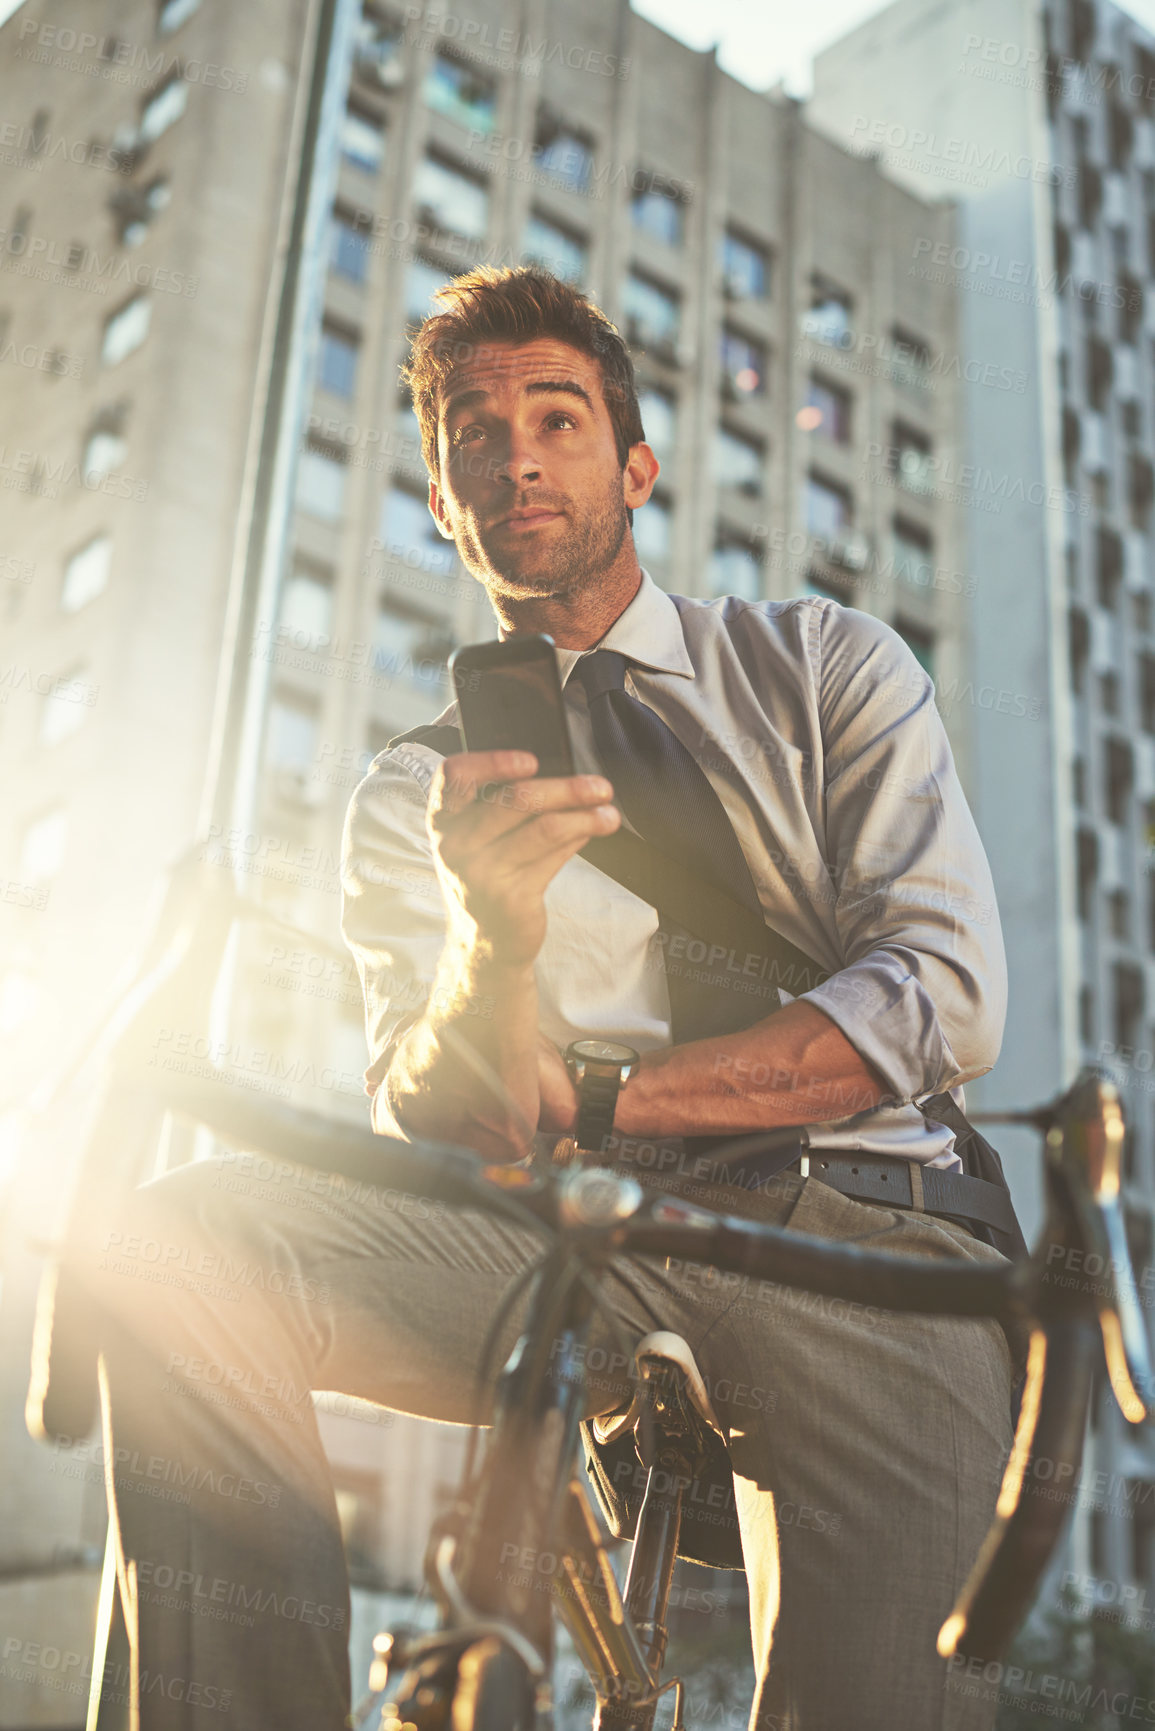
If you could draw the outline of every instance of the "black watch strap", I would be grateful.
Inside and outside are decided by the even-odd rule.
[[[620,1072],[600,1074],[587,1067],[579,1089],[579,1108],[574,1133],[574,1139],[578,1148],[587,1152],[601,1153],[612,1131],[617,1099],[621,1086]]]

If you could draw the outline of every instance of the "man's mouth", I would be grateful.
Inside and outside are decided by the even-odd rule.
[[[524,533],[559,518],[563,513],[543,508],[528,509],[511,513],[493,525],[493,529],[498,529],[514,533]]]

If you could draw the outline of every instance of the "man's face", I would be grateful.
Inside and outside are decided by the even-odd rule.
[[[645,445],[632,448],[646,456],[622,469],[597,361],[559,340],[540,337],[524,344],[496,343],[480,346],[450,375],[443,392],[438,421],[438,481],[430,484],[430,506],[443,533],[454,539],[464,562],[493,595],[518,600],[574,597],[595,583],[620,554],[628,529],[627,508],[648,498],[658,467]]]

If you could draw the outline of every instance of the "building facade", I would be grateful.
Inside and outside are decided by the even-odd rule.
[[[938,248],[925,236],[897,268],[955,289],[964,341],[965,558],[975,575],[973,679],[1001,701],[975,708],[974,799],[999,890],[1011,972],[1011,1011],[1004,1053],[984,1098],[1008,1106],[1046,1099],[1071,1080],[1080,1062],[1108,1063],[1121,1081],[1130,1128],[1126,1152],[1128,1229],[1145,1307],[1151,1308],[1152,1209],[1155,1204],[1151,1091],[1155,895],[1151,843],[1155,813],[1155,644],[1152,639],[1152,504],[1155,499],[1155,37],[1117,7],[1095,0],[1053,0],[1044,7],[973,0],[932,9],[900,0],[817,58],[811,121],[918,192],[957,200],[959,230],[954,247]],[[1155,1452],[1143,1434],[1124,1424],[1109,1396],[1095,1411],[1072,1569],[1087,1604],[1132,1603],[1155,1587]],[[1010,1133],[1015,1175],[1038,1164],[1033,1140]]]
[[[259,787],[242,827],[209,823],[236,534],[291,181],[314,9],[182,0],[94,0],[82,20],[26,3],[0,31],[5,201],[0,253],[0,461],[7,500],[0,563],[5,638],[0,746],[4,777],[0,1116],[8,1158],[2,1380],[4,1564],[0,1622],[33,1646],[47,1637],[80,1652],[89,1638],[103,1536],[103,1479],[96,1454],[40,1449],[24,1436],[22,1414],[35,1286],[87,1128],[88,1094],[67,1084],[71,1065],[143,949],[163,874],[190,849],[276,920],[238,943],[213,1021],[169,1026],[161,1059],[364,1122],[364,1037],[358,979],[340,947],[338,859],[343,809],[367,764],[388,738],[445,707],[449,649],[495,631],[481,594],[429,518],[416,423],[397,381],[409,330],[444,280],[473,264],[535,261],[587,287],[627,335],[637,359],[645,427],[663,472],[634,529],[644,564],[667,589],[696,596],[828,593],[892,622],[934,674],[965,782],[973,776],[970,638],[974,585],[963,542],[963,500],[935,477],[962,458],[957,416],[963,379],[955,287],[902,268],[915,247],[955,245],[954,215],[813,129],[797,103],[754,93],[614,0],[480,0],[463,16],[367,4],[358,27],[326,250],[323,309],[312,339],[289,543],[276,607],[257,620],[249,653],[268,681]],[[367,1591],[415,1584],[421,1534],[456,1466],[459,1434],[374,1417],[328,1396],[320,1403],[354,1575]],[[0,1717],[11,1723],[80,1724],[77,1700],[32,1660],[0,1675]],[[153,1169],[197,1152],[188,1131],[167,1127]]]

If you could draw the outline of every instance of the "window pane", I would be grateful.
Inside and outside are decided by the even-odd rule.
[[[893,382],[900,387],[916,393],[924,393],[931,387],[929,348],[922,340],[897,327],[893,332],[894,348],[891,359],[890,372]]]
[[[323,328],[321,336],[318,364],[318,382],[324,388],[346,398],[354,396],[358,346],[356,340],[331,328]]]
[[[556,183],[583,194],[588,191],[593,165],[593,150],[588,138],[576,132],[543,120],[539,124],[535,145],[536,165]]]
[[[639,391],[638,397],[641,416],[646,439],[660,459],[667,460],[673,455],[676,438],[676,406],[674,397],[669,393],[648,386]]]
[[[354,63],[356,73],[372,82],[387,89],[394,89],[401,82],[403,71],[400,58],[401,28],[397,24],[363,14],[355,27]]]
[[[672,514],[667,504],[652,497],[645,505],[636,510],[633,528],[634,545],[640,560],[644,562],[648,560],[665,561],[669,556]]]
[[[162,0],[158,20],[158,33],[163,34],[172,33],[200,8],[201,0]]]
[[[46,883],[57,874],[62,864],[67,836],[68,820],[64,810],[55,810],[30,823],[24,835],[19,862],[19,876],[24,883],[35,885]]]
[[[894,527],[895,567],[895,578],[913,588],[926,589],[933,581],[933,543],[930,536],[915,526],[896,522]]]
[[[764,345],[730,329],[724,329],[720,341],[720,355],[724,386],[730,394],[739,397],[765,394],[767,386],[767,353]]]
[[[836,347],[846,347],[852,340],[850,321],[851,302],[848,296],[826,285],[818,284],[814,288],[811,308],[802,321],[803,333],[814,341]]]
[[[360,283],[365,281],[368,273],[368,240],[366,235],[355,227],[351,221],[335,212],[333,218],[330,263],[334,271],[352,281]]]
[[[922,668],[933,678],[934,674],[934,640],[932,635],[919,626],[898,621],[895,625],[895,629],[911,649]]]
[[[346,471],[345,465],[328,453],[314,447],[305,447],[299,458],[296,488],[296,504],[299,509],[325,521],[336,521],[342,516]]]
[[[527,223],[522,255],[523,262],[539,264],[556,276],[568,281],[579,282],[584,278],[587,266],[587,250],[583,240],[536,213],[532,213]]]
[[[425,156],[418,166],[414,182],[414,200],[419,215],[432,227],[477,240],[485,238],[488,216],[488,201],[486,189],[473,179],[458,172],[435,158]]]
[[[804,431],[818,431],[835,442],[845,444],[850,440],[850,396],[845,390],[813,376],[808,383],[806,407],[797,420]]]
[[[108,428],[98,428],[89,437],[85,445],[82,467],[84,477],[98,477],[108,474],[122,464],[127,454],[127,441],[120,433]]]
[[[768,252],[764,248],[743,239],[731,231],[725,231],[721,243],[721,264],[724,290],[729,297],[747,299],[767,299],[769,292],[770,270]]]
[[[297,568],[290,575],[284,586],[281,599],[279,624],[284,638],[293,646],[315,650],[324,646],[328,639],[332,617],[333,593],[331,581],[319,572]]]
[[[342,124],[341,149],[343,160],[370,173],[378,172],[384,159],[384,133],[381,124],[368,116],[356,111],[346,111]]]
[[[933,491],[933,461],[930,441],[918,431],[896,423],[893,433],[893,443],[888,453],[891,470],[895,473],[900,487],[916,495],[925,496]]]
[[[495,120],[495,87],[491,79],[444,53],[438,53],[432,63],[426,78],[424,93],[425,102],[432,109],[447,116],[469,130],[487,134],[493,131]]]
[[[721,486],[736,488],[751,494],[759,494],[762,489],[765,454],[763,447],[757,442],[737,434],[722,425],[715,429],[713,452],[715,481]]]
[[[734,595],[747,600],[759,600],[762,592],[762,574],[759,562],[750,548],[741,542],[722,542],[713,549],[710,564],[710,585],[713,596]]]
[[[626,278],[624,301],[628,341],[641,345],[670,346],[676,343],[680,326],[680,304],[676,295],[632,271]]]
[[[151,318],[151,300],[143,294],[136,297],[111,316],[105,325],[101,353],[102,363],[109,366],[117,364],[142,345],[147,336]]]
[[[152,143],[182,116],[187,106],[189,87],[183,77],[177,76],[169,80],[149,101],[142,112],[139,128],[139,139],[145,143]]]
[[[850,498],[843,490],[810,474],[807,478],[805,495],[806,525],[809,533],[829,541],[836,539],[851,523]]]
[[[83,676],[84,668],[76,668],[56,679],[50,691],[45,695],[41,709],[39,735],[40,742],[47,745],[56,744],[76,732],[83,724],[92,705],[93,689]]]
[[[112,545],[110,537],[102,534],[95,537],[70,557],[66,564],[60,606],[66,611],[77,611],[105,590],[109,577]]]
[[[383,600],[376,615],[373,640],[373,664],[376,670],[391,676],[404,678],[419,686],[428,686],[442,682],[444,664],[454,644],[446,622],[403,613]]]
[[[453,573],[455,559],[455,546],[439,534],[425,499],[402,488],[392,488],[383,500],[380,539],[386,551],[414,568],[445,575]]]
[[[315,763],[319,732],[319,720],[315,709],[304,699],[281,695],[270,703],[266,746],[267,760],[271,768],[304,774]]]
[[[407,323],[420,323],[434,311],[433,298],[437,291],[451,278],[443,267],[422,258],[415,258],[408,266],[405,279],[405,307]]]
[[[681,243],[683,233],[684,209],[682,202],[668,191],[657,188],[646,188],[634,193],[631,200],[631,218],[636,228],[670,245]]]

